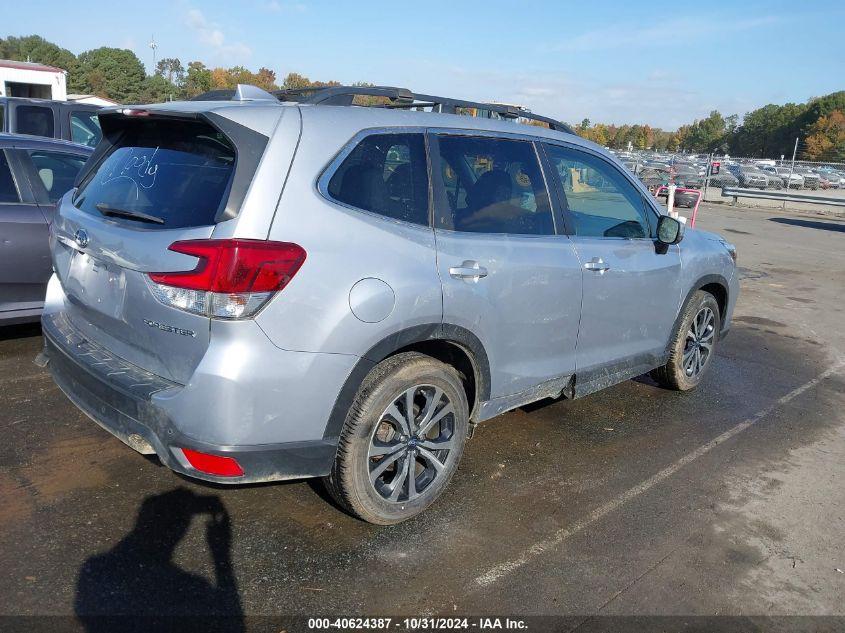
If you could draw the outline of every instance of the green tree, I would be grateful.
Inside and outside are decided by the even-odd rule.
[[[183,88],[186,97],[191,98],[208,91],[212,89],[212,71],[205,66],[202,62],[196,61],[192,61],[188,65]]]
[[[801,134],[801,120],[807,105],[788,103],[783,105],[769,104],[746,114],[741,125],[737,126],[731,135],[730,149],[735,155],[757,157],[774,157],[791,154],[795,137]]]
[[[71,85],[74,91],[94,94],[123,103],[136,103],[140,101],[146,75],[143,65],[136,55],[131,51],[124,49],[102,47],[79,54],[79,72],[72,78]]]
[[[180,98],[180,90],[177,86],[170,82],[163,76],[159,74],[155,74],[145,78],[140,93],[139,101],[143,103],[159,103]]]
[[[77,58],[73,53],[37,35],[29,35],[31,36],[0,38],[0,59],[7,59],[19,61],[30,61],[57,67],[68,72],[69,77],[75,76],[77,68]]]
[[[158,61],[155,71],[155,75],[163,77],[167,82],[176,86],[181,86],[185,78],[185,70],[181,62],[178,58],[165,58]]]
[[[707,152],[727,148],[728,137],[726,120],[718,111],[713,110],[707,118],[694,121],[683,134],[680,146],[684,149],[700,152]]]

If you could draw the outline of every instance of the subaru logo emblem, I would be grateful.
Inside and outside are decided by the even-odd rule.
[[[74,239],[79,248],[85,248],[89,243],[89,237],[87,233],[84,229],[80,229],[75,232]]]

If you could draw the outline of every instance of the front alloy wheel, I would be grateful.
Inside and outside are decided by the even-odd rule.
[[[699,384],[712,362],[721,329],[721,317],[719,304],[713,295],[703,290],[697,290],[691,295],[678,318],[669,347],[669,353],[666,364],[652,371],[651,376],[661,385],[668,388],[684,391],[695,388]]]
[[[686,376],[691,378],[700,375],[710,358],[715,340],[715,314],[709,306],[703,306],[694,317],[687,333],[682,360],[682,365]]]

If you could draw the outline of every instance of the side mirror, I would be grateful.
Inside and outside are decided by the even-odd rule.
[[[660,243],[666,245],[671,245],[679,243],[683,239],[684,231],[684,224],[677,219],[667,215],[662,215],[659,219],[657,227],[657,238]]]

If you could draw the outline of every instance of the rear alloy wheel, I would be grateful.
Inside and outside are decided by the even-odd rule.
[[[718,303],[710,293],[699,290],[693,294],[679,318],[666,365],[654,370],[651,375],[658,383],[665,387],[683,391],[693,389],[698,385],[712,361],[719,335],[721,322]]]
[[[340,441],[335,465],[326,482],[329,492],[346,510],[367,521],[379,524],[393,524],[407,519],[423,511],[439,496],[453,475],[462,452],[468,429],[468,406],[459,375],[453,368],[432,358],[416,353],[405,353],[387,359],[372,370],[365,380],[347,419]]]
[[[383,412],[372,434],[368,451],[370,484],[383,499],[393,502],[413,501],[427,490],[445,470],[456,441],[455,430],[454,407],[443,390],[432,385],[415,385],[404,392]]]

